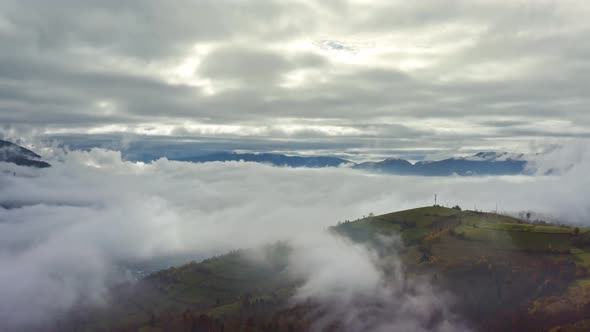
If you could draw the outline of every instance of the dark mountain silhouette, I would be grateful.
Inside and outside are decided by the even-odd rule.
[[[460,175],[464,176],[475,175],[513,175],[525,173],[526,162],[523,158],[523,154],[515,155],[506,153],[486,152],[481,152],[469,157],[459,158],[452,158],[436,161],[419,161],[414,164],[402,159],[389,159],[379,162],[367,162],[354,165],[354,168],[375,172],[392,174],[407,175],[436,176],[441,176]]]
[[[41,156],[32,151],[20,146],[10,142],[0,140],[0,162],[4,162],[13,163],[20,166],[26,166],[39,168],[43,168],[50,167],[50,164],[44,161],[40,160]]]
[[[116,137],[105,136],[92,140],[81,137],[74,140],[70,137],[56,137],[62,140],[67,140],[69,149],[88,151],[95,147],[113,150],[120,150],[124,160],[148,163],[163,158],[170,160],[200,163],[211,162],[241,161],[263,163],[281,167],[307,167],[311,168],[332,167],[337,167],[345,164],[349,167],[369,172],[402,175],[425,176],[447,176],[458,175],[462,176],[479,175],[511,175],[528,173],[526,156],[522,154],[515,154],[504,152],[484,151],[465,157],[456,157],[439,160],[432,160],[413,162],[399,158],[392,158],[378,161],[355,162],[336,156],[313,156],[291,155],[269,152],[254,152],[257,150],[245,149],[249,152],[232,152],[237,151],[244,151],[245,146],[230,145],[226,142],[197,143],[191,142],[161,141],[134,141],[122,149]],[[280,147],[285,150],[289,148],[288,144]],[[549,170],[548,175],[557,173]]]
[[[309,157],[295,156],[289,156],[281,154],[263,153],[258,154],[250,153],[240,153],[221,152],[212,154],[199,156],[171,158],[171,160],[197,162],[230,161],[237,161],[254,162],[270,164],[276,166],[299,167],[308,167],[312,168],[327,167],[336,167],[342,164],[349,163],[351,162],[337,157],[316,156]]]
[[[371,172],[402,175],[431,176],[444,176],[459,175],[463,176],[478,175],[507,175],[524,174],[526,163],[523,155],[517,155],[505,153],[487,152],[481,152],[469,157],[457,158],[452,158],[436,161],[420,161],[413,164],[403,159],[386,159],[382,161],[357,163],[335,157],[319,156],[307,157],[268,153],[242,153],[220,152],[211,154],[185,157],[168,158],[176,161],[203,162],[226,161],[240,161],[264,163],[276,166],[297,167],[309,167],[313,168],[324,167],[337,167],[343,164],[350,164],[352,168]]]

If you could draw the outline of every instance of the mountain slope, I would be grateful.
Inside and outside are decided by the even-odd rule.
[[[433,288],[452,293],[456,301],[451,306],[477,331],[544,331],[561,325],[568,331],[584,331],[590,312],[590,230],[543,224],[529,224],[511,217],[488,213],[450,209],[436,206],[402,211],[339,224],[330,231],[375,249],[383,263],[401,257],[406,278],[430,276]],[[263,249],[268,257],[264,262],[249,259],[248,251],[240,251],[208,260],[158,272],[132,285],[124,285],[114,290],[113,305],[102,310],[78,310],[59,329],[73,328],[92,331],[179,331],[183,330],[234,331],[308,331],[315,320],[327,319],[320,314],[330,305],[311,302],[295,303],[288,300],[302,282],[287,274],[290,251],[288,244],[277,244]],[[405,245],[402,249],[390,247],[383,238],[400,236]],[[337,331],[339,323],[335,321],[329,331]]]
[[[316,168],[321,167],[336,167],[350,162],[341,158],[320,156],[312,156],[308,157],[296,156],[289,156],[280,154],[264,153],[257,154],[251,153],[239,153],[219,152],[221,153],[210,154],[201,156],[172,158],[172,160],[196,162],[229,161],[241,161],[250,162],[267,163],[275,166],[304,167]]]
[[[39,168],[43,168],[50,167],[50,164],[41,160],[41,156],[25,148],[7,141],[0,140],[0,162],[4,162],[13,163],[17,165],[24,166],[34,167]]]
[[[452,158],[436,161],[421,161],[413,164],[403,159],[387,159],[376,162],[365,162],[357,164],[341,158],[320,156],[289,156],[281,154],[265,153],[241,153],[219,152],[219,153],[191,156],[179,156],[168,158],[172,160],[195,162],[239,161],[265,163],[276,166],[299,167],[309,167],[313,168],[324,167],[337,167],[344,164],[348,164],[357,169],[371,172],[401,175],[432,176],[444,176],[459,175],[463,176],[476,175],[509,175],[524,174],[526,163],[522,155],[514,155],[505,153],[483,152],[465,158]]]
[[[402,159],[389,159],[379,162],[367,162],[355,165],[354,168],[370,171],[384,173],[406,175],[439,176],[462,175],[460,176],[479,175],[509,175],[524,174],[526,163],[522,155],[512,155],[505,153],[485,152],[481,152],[469,157],[459,158],[452,158],[436,161],[422,161],[412,164]]]

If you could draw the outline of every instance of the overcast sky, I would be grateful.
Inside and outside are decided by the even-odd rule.
[[[590,33],[590,3],[583,1],[342,1],[338,0],[306,1],[156,1],[0,0],[0,130],[5,138],[16,138],[34,135],[92,134],[130,134],[241,139],[284,140],[332,144],[338,148],[393,149],[454,152],[490,149],[526,152],[540,146],[590,136],[589,90],[590,44],[586,42]]]

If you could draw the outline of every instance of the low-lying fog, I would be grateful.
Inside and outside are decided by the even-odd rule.
[[[256,246],[278,240],[291,239],[298,249],[293,265],[308,281],[300,290],[301,297],[308,293],[328,297],[333,296],[325,285],[339,283],[353,294],[397,294],[401,284],[383,285],[370,253],[322,234],[323,230],[339,221],[356,219],[372,212],[377,214],[432,204],[434,193],[438,194],[440,203],[471,209],[494,210],[497,204],[500,211],[515,213],[528,209],[567,223],[590,224],[590,205],[587,199],[590,193],[590,157],[583,142],[550,152],[530,164],[542,173],[549,169],[561,169],[560,175],[548,176],[473,177],[449,177],[445,178],[375,175],[345,168],[305,169],[279,168],[260,164],[235,162],[197,164],[159,160],[150,164],[137,164],[123,161],[119,152],[102,150],[63,152],[50,149],[44,152],[54,167],[42,170],[22,168],[3,163],[0,175],[0,203],[7,208],[0,208],[0,328],[17,329],[33,322],[42,322],[66,311],[81,299],[102,303],[109,285],[131,275],[121,275],[121,266],[133,266],[138,269],[152,269],[225,252],[232,249]],[[397,296],[399,317],[413,317],[429,306],[445,306],[425,284],[413,298]],[[402,322],[392,314],[392,321],[380,325],[385,331],[392,322],[407,329],[416,322],[409,318]],[[455,330],[461,325],[451,316],[438,330]]]

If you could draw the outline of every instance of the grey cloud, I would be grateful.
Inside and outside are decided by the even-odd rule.
[[[214,51],[212,54],[208,55],[200,66],[200,73],[214,79],[243,79],[245,84],[252,83],[262,84],[270,80],[271,85],[280,75],[283,72],[289,68],[288,62],[281,56],[271,52],[248,49],[241,49],[223,49]]]
[[[516,116],[534,121],[568,119],[576,123],[588,123],[588,49],[583,41],[590,27],[576,14],[588,11],[587,5],[567,1],[556,3],[512,3],[453,1],[442,4],[376,3],[361,6],[341,0],[321,3],[185,1],[166,4],[159,2],[84,2],[65,0],[53,1],[4,1],[0,6],[0,41],[4,47],[0,59],[0,121],[13,128],[31,127],[38,132],[79,127],[81,131],[110,124],[132,127],[142,123],[163,123],[171,125],[188,122],[241,125],[287,121],[304,126],[309,118],[326,120],[328,125],[346,123],[360,130],[368,123],[379,122],[382,117],[419,121],[438,118],[453,121],[474,118],[474,127],[499,117]],[[174,67],[190,54],[192,47],[201,43],[214,49],[203,61],[195,74],[212,80],[237,82],[231,88],[212,95],[204,94],[203,88],[179,83],[171,84],[153,70]],[[360,53],[374,43],[394,49],[377,58],[382,64],[350,65],[331,61],[331,47],[319,56],[320,48],[295,51],[285,48],[295,40],[313,46],[324,40],[334,47]],[[542,139],[547,130],[529,131],[509,126],[490,134],[475,135],[456,132],[456,140],[471,146],[481,146],[492,141],[513,140],[525,148],[529,140]],[[391,67],[405,51],[405,46],[388,45],[386,37],[390,34],[407,35],[408,45],[416,45],[433,64],[423,69],[402,71]],[[287,74],[299,69],[310,69],[313,73],[298,86],[286,88],[279,85]],[[430,135],[416,136],[416,145],[436,147],[432,139],[444,141],[433,127]],[[437,54],[437,47],[466,41],[466,45],[448,53]],[[107,112],[96,111],[96,101],[109,100],[115,107]],[[348,134],[347,140],[362,144],[363,138]],[[397,132],[397,127],[377,131],[381,134]],[[474,69],[480,73],[477,79],[468,76]],[[496,67],[508,73],[497,77]],[[571,135],[555,132],[554,137]]]
[[[107,50],[123,55],[151,59],[164,56],[176,56],[197,41],[211,41],[251,34],[278,35],[283,31],[290,35],[290,26],[293,22],[281,22],[288,19],[285,15],[285,6],[277,2],[255,2],[233,1],[226,3],[215,1],[181,1],[171,5],[165,5],[158,1],[131,1],[123,3],[116,1],[96,1],[84,2],[65,0],[50,3],[35,0],[7,1],[2,6],[4,16],[10,24],[23,29],[20,35],[28,35],[36,46],[42,50],[68,49],[83,46]],[[260,21],[268,22],[261,26]]]
[[[494,121],[483,121],[479,124],[486,126],[495,127],[495,128],[510,127],[524,125],[529,124],[530,122],[522,120],[496,120]]]
[[[320,56],[312,54],[305,54],[292,57],[285,56],[275,51],[246,47],[222,47],[207,55],[199,67],[198,74],[213,79],[221,79],[238,80],[242,84],[246,86],[256,84],[258,90],[262,90],[262,87],[279,83],[281,76],[292,70],[320,67],[328,62]]]
[[[318,43],[322,46],[322,47],[327,49],[340,51],[357,52],[359,48],[349,45],[346,44],[348,43],[338,41],[336,40],[323,40]]]

